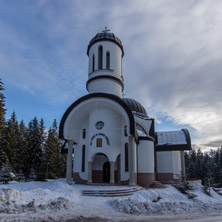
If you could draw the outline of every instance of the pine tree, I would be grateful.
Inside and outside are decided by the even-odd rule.
[[[56,120],[54,120],[54,121],[48,132],[48,136],[46,142],[46,160],[47,158],[46,167],[46,178],[51,178],[60,177],[62,176],[64,172],[63,168],[64,164],[64,158],[61,154],[60,149],[61,151],[61,141],[59,140],[58,133],[58,129]]]
[[[19,182],[25,181],[25,176],[22,170],[20,169],[18,173],[17,172],[15,180]]]
[[[27,128],[22,120],[19,125],[19,130],[17,140],[17,149],[16,158],[17,162],[16,169],[15,169],[17,173],[24,174],[25,170],[25,162],[27,158],[28,154],[27,147]]]
[[[5,106],[5,97],[3,93],[1,92],[5,89],[3,87],[3,83],[0,78],[0,142],[1,140],[1,134],[3,129],[5,125],[5,115],[6,111]]]
[[[16,159],[17,148],[18,134],[19,132],[18,123],[15,112],[13,112],[10,119],[7,122],[6,126],[4,130],[3,136],[5,152],[7,156],[9,163],[10,166],[14,169],[18,168],[17,167],[17,157]]]
[[[9,183],[7,182],[11,180],[12,180],[16,177],[14,173],[13,172],[12,168],[10,167],[8,166],[10,165],[5,164],[0,170],[0,181],[4,183],[5,184]]]
[[[46,147],[45,149],[46,145],[45,146],[46,142],[46,133],[44,124],[44,120],[42,119],[41,118],[39,125],[40,138],[41,144],[42,155],[40,168],[39,168],[38,172],[38,176],[37,179],[43,181],[41,180],[45,180],[46,176],[47,162],[48,161],[46,157]]]
[[[36,117],[34,117],[34,118],[29,124],[27,136],[27,150],[28,154],[27,157],[28,157],[26,165],[27,168],[26,169],[25,175],[29,177],[30,173],[30,169],[33,168],[35,175],[38,175],[40,168],[42,164],[42,154],[43,156],[42,144],[39,126],[39,123]]]
[[[6,154],[5,152],[4,141],[2,135],[3,130],[5,126],[5,115],[6,111],[5,106],[5,97],[2,91],[4,90],[3,86],[3,82],[1,80],[0,78],[0,169],[3,165],[4,164],[8,163],[8,159]]]

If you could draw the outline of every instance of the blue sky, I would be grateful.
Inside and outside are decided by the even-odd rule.
[[[219,147],[222,143],[222,92],[221,87],[222,53],[220,49],[222,44],[222,2],[218,0],[212,1],[208,0],[194,1],[160,0],[150,1],[144,0],[136,1],[130,0],[114,1],[93,0],[95,1],[73,0],[60,1],[56,0],[22,0],[18,1],[10,0],[1,0],[0,5],[0,77],[4,83],[6,100],[7,118],[15,111],[19,120],[23,119],[27,123],[35,116],[45,119],[46,128],[50,126],[55,117],[59,122],[64,112],[70,104],[83,95],[87,94],[85,87],[88,71],[88,58],[86,54],[87,46],[92,37],[106,26],[122,40],[125,52],[123,60],[123,73],[125,81],[125,91],[126,97],[134,98],[143,104],[150,117],[156,118],[156,130],[174,130],[187,127],[190,131],[194,147],[208,148]]]

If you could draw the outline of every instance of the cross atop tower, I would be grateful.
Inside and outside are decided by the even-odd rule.
[[[106,29],[101,32],[106,33],[110,31],[110,28],[109,30],[106,26],[105,28]]]

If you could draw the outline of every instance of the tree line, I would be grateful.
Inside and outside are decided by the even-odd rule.
[[[58,135],[58,129],[56,120],[54,120],[51,127],[47,130],[44,125],[44,120],[42,119],[38,120],[35,116],[26,126],[23,120],[18,122],[15,111],[13,112],[9,120],[5,119],[6,110],[5,107],[5,97],[3,91],[3,83],[0,78],[0,177],[10,172],[16,176],[27,180],[31,179],[42,180],[50,178],[65,177],[66,162],[66,158],[64,154],[61,154],[61,147],[62,145]]]
[[[212,149],[208,152],[202,152],[199,148],[197,151],[193,150],[189,152],[185,152],[186,176],[189,178],[194,178],[201,179],[203,184],[206,185],[210,183],[212,185],[218,186],[222,186],[222,147],[215,150]]]
[[[66,168],[66,156],[60,152],[62,144],[58,136],[58,129],[56,119],[50,128],[46,130],[43,119],[39,120],[35,117],[26,126],[23,120],[18,123],[16,115],[14,111],[8,121],[5,118],[6,111],[5,106],[5,97],[3,91],[3,83],[0,78],[0,176],[10,169],[18,178],[42,180],[50,178],[64,177]],[[203,152],[199,149],[198,151],[194,150],[185,153],[186,175],[189,178],[194,178],[201,179],[204,184],[209,182],[212,183],[222,185],[222,148],[218,148],[217,150],[211,150],[208,152]]]

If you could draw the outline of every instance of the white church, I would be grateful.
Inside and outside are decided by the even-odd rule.
[[[182,129],[178,131],[155,132],[155,120],[149,117],[144,107],[137,101],[133,99],[123,97],[124,83],[124,79],[122,73],[122,59],[124,55],[124,50],[120,39],[105,28],[105,30],[93,37],[89,43],[87,50],[87,54],[89,58],[88,75],[88,80],[86,83],[88,94],[75,101],[66,111],[61,119],[59,131],[60,138],[64,140],[68,147],[64,146],[61,152],[67,152],[67,168],[66,177],[69,184],[74,180],[76,184],[88,184],[101,183],[125,185],[134,185],[149,186],[155,181],[159,181],[163,183],[177,183],[184,179],[185,173],[184,150],[191,150],[191,141],[189,133],[187,129]]]

